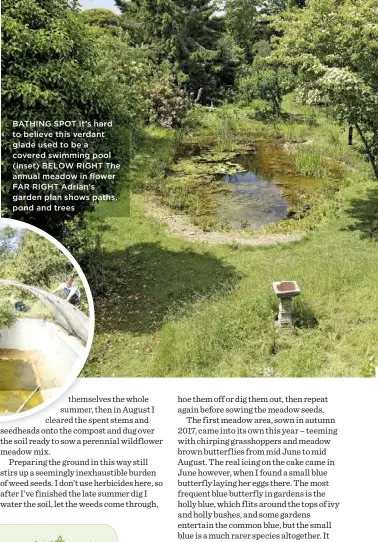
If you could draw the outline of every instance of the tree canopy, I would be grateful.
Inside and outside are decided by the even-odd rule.
[[[75,268],[70,261],[57,246],[43,236],[28,229],[13,228],[0,226],[0,278],[24,283],[30,286],[35,286],[47,290],[52,290],[69,276],[74,278],[75,282],[80,286],[82,285]],[[35,296],[21,288],[0,285],[0,332],[2,325],[9,327],[15,320],[17,315],[9,298],[17,294],[23,300],[35,301]],[[81,310],[87,311],[88,307],[85,292],[83,291],[81,306]]]
[[[98,46],[94,34],[81,18],[74,2],[65,0],[4,0],[2,7],[3,42],[2,53],[3,143],[4,154],[2,191],[3,195],[3,206],[12,209],[12,192],[11,187],[13,176],[11,153],[17,144],[17,138],[13,136],[12,121],[68,120],[92,121],[98,119],[105,121],[112,120],[115,127],[103,140],[91,142],[89,149],[93,151],[97,148],[104,152],[112,150],[113,158],[127,161],[124,151],[122,133],[130,131],[130,127],[112,92],[108,92],[108,83],[98,65]],[[37,213],[24,211],[11,213],[13,218],[21,218],[43,227],[56,234],[61,231],[65,220],[73,218],[72,212],[64,211]],[[81,200],[77,202],[75,213],[81,213],[90,208],[90,203]],[[98,192],[111,191],[114,187],[97,184]],[[29,138],[29,142],[36,142],[36,138]],[[53,137],[54,142],[60,139]]]
[[[121,26],[121,20],[119,16],[111,10],[102,8],[95,8],[93,9],[87,9],[82,11],[81,15],[84,22],[90,25],[97,26],[107,29]]]
[[[51,241],[32,231],[26,230],[7,228],[0,228],[0,259],[2,270],[2,278],[9,280],[19,281],[29,285],[38,286],[44,288],[49,288],[58,280],[62,281],[68,275],[77,274],[71,263],[67,258]]]
[[[3,328],[5,328],[10,327],[16,320],[16,314],[12,307],[9,303],[5,301],[0,299],[0,333]]]
[[[329,106],[335,118],[344,125],[355,126],[360,136],[376,177],[378,178],[377,156],[378,152],[378,9],[376,0],[308,0],[307,9],[289,11],[280,19],[276,21],[275,26],[282,34],[278,41],[275,58],[294,69],[298,73],[301,96],[309,103],[324,103]]]
[[[183,83],[188,92],[196,93],[202,88],[204,97],[212,98],[221,84],[220,80],[222,70],[233,61],[230,48],[224,47],[224,42],[220,41],[223,36],[224,24],[222,18],[216,15],[216,7],[211,0],[164,0],[160,2],[152,2],[148,0],[116,0],[117,5],[124,15],[123,21],[133,43],[139,45],[149,45],[155,51],[157,64],[165,68],[166,72],[176,77],[179,83]]]

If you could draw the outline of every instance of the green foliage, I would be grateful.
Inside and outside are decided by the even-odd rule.
[[[259,0],[227,0],[225,7],[225,22],[227,30],[234,39],[238,46],[240,46],[244,52],[247,61],[252,61],[254,56],[254,48],[256,43],[266,37],[266,29],[261,23],[261,16],[258,9],[261,3]]]
[[[5,0],[2,5],[3,44],[2,53],[3,71],[2,87],[3,105],[3,204],[9,208],[6,214],[40,226],[58,235],[65,220],[73,218],[73,213],[66,210],[38,213],[23,211],[11,214],[12,201],[11,186],[13,174],[11,153],[17,139],[13,136],[13,121],[39,120],[48,121],[60,120],[101,121],[113,121],[114,127],[105,139],[88,141],[88,152],[99,150],[103,153],[112,150],[112,160],[127,163],[128,155],[124,153],[125,132],[129,132],[124,115],[117,102],[118,94],[109,91],[108,83],[97,63],[98,55],[95,36],[69,0]],[[76,211],[79,215],[90,208],[90,203],[79,199],[76,203]],[[114,190],[113,183],[106,185],[102,181],[97,184],[97,192],[110,192]],[[80,174],[75,165],[71,172]],[[37,138],[30,137],[29,141],[37,143]],[[33,194],[37,195],[39,191],[34,189]],[[60,141],[55,136],[54,141]]]
[[[218,59],[211,67],[213,73],[214,89],[214,98],[229,101],[233,99],[235,84],[239,68],[242,66],[245,61],[245,56],[243,50],[236,42],[230,33],[223,32],[220,37],[217,44],[219,52]]]
[[[239,96],[243,102],[249,103],[255,99],[262,99],[269,103],[275,115],[280,115],[281,111],[281,106],[284,95],[293,90],[294,86],[295,80],[290,70],[282,67],[275,67],[265,63],[255,61],[253,65],[239,81]]]
[[[119,16],[111,10],[102,8],[97,8],[93,9],[86,9],[81,12],[81,16],[85,23],[92,26],[97,26],[104,29],[111,30],[121,26],[121,20]]]
[[[167,128],[176,128],[180,127],[191,104],[190,100],[182,88],[178,85],[173,76],[167,76],[163,77],[155,77],[152,81],[149,88],[151,103],[152,101],[152,108],[150,116],[150,120],[162,127]]]
[[[13,260],[13,273],[14,279],[26,284],[49,288],[53,285],[54,281],[63,280],[68,275],[75,274],[72,265],[63,253],[53,244],[49,240],[31,231],[24,231]]]
[[[26,229],[20,230],[10,230],[10,228],[0,228],[0,252],[1,278],[22,282],[26,284],[49,289],[57,282],[62,280],[69,275],[75,276],[76,273],[71,263],[63,253],[50,241],[35,232]],[[4,244],[7,250],[4,250]]]
[[[6,252],[0,251],[0,258],[1,278],[18,282],[48,290],[54,289],[69,276],[74,278],[75,282],[81,289],[82,293],[80,309],[88,313],[88,304],[82,283],[74,267],[64,254],[52,243],[47,239],[32,231],[24,229],[16,230],[13,236],[10,249]],[[40,314],[42,305],[35,302],[35,296],[20,288],[11,287],[2,289],[9,293],[9,297],[14,297],[14,292],[19,290],[18,294],[20,296],[17,300],[23,299],[35,309],[33,313]],[[71,243],[69,247],[75,249],[80,246],[82,251],[77,253],[78,259],[94,262],[93,251],[89,251],[89,243],[85,247],[85,259],[83,253],[84,243],[72,234],[68,236],[68,231],[65,232]],[[70,221],[70,231],[74,231],[74,226],[80,218],[76,218],[74,221]],[[77,235],[85,236],[84,231],[77,230]],[[6,228],[0,228],[0,240],[3,232]],[[91,269],[91,277],[96,273]],[[45,312],[44,305],[41,312]]]
[[[139,190],[154,189],[170,207],[190,214],[204,230],[214,230],[219,193],[227,189],[220,175],[241,171],[234,161],[236,154],[250,149],[258,136],[276,138],[289,158],[308,186],[314,174],[322,187],[322,193],[302,194],[292,203],[290,218],[267,228],[264,233],[310,231],[309,239],[293,245],[240,249],[235,241],[223,246],[195,243],[195,236],[182,240],[177,230],[172,237],[150,217],[136,195],[131,219],[89,217],[87,205],[80,205],[78,215],[19,215],[58,235],[79,260],[97,297],[98,329],[91,362],[84,369],[88,376],[371,376],[377,361],[375,273],[377,265],[377,194],[370,187],[365,165],[357,152],[346,145],[346,135],[312,104],[325,104],[332,117],[345,126],[354,125],[377,175],[378,133],[377,0],[307,0],[265,0],[227,0],[224,18],[217,15],[210,0],[116,0],[123,12],[120,17],[107,10],[85,10],[81,15],[70,0],[3,0],[3,70],[5,173],[5,204],[9,206],[10,163],[12,120],[113,120],[114,128],[100,147],[126,166],[133,155],[129,178]],[[49,289],[73,270],[62,254],[27,232],[20,240],[11,230],[0,232],[1,272],[9,277]],[[278,306],[271,293],[271,282],[283,276],[297,278],[303,295],[294,308],[302,327],[285,338],[278,335],[273,323]],[[282,108],[286,93],[294,88],[293,72],[298,76],[301,98],[311,105],[301,110]],[[249,106],[242,111],[229,104],[216,108],[212,102],[224,98],[229,102],[234,98],[236,72],[238,76],[237,97]],[[191,106],[202,88],[198,102],[211,103],[211,107]],[[271,56],[271,36],[278,36],[276,52]],[[98,185],[97,190],[117,191],[116,185]],[[343,174],[335,181],[331,173],[336,165]],[[143,123],[160,124],[144,134]],[[277,117],[264,115],[268,103]],[[349,292],[353,291],[361,302],[357,305]]]
[[[104,251],[98,231],[104,226],[104,220],[91,216],[89,217],[77,217],[72,221],[66,222],[62,235],[62,242],[69,251],[74,254],[76,259],[80,265],[90,285],[91,291],[94,296],[106,291],[106,280],[104,276],[103,262],[104,258]]]
[[[202,88],[202,100],[209,100],[215,97],[224,84],[229,85],[233,75],[235,65],[238,60],[234,57],[235,49],[224,41],[222,19],[215,15],[216,8],[210,0],[191,0],[184,2],[177,0],[166,0],[162,2],[151,2],[147,0],[115,1],[123,14],[122,21],[130,36],[133,44],[138,45],[142,44],[149,45],[159,67],[165,66],[166,74],[176,78],[184,87],[188,94],[193,93],[193,99],[197,96],[198,91]]]
[[[274,29],[269,25],[272,17],[294,7],[304,7],[306,0],[226,0],[225,5],[225,13],[224,18],[227,31],[232,37],[237,45],[243,50],[247,63],[251,63],[256,55],[256,44],[262,41],[269,40],[274,33]]]
[[[256,99],[264,100],[269,103],[274,113],[279,117],[281,110],[281,106],[284,95],[292,91],[295,85],[295,79],[292,71],[276,63],[271,62],[269,56],[271,53],[271,46],[269,42],[263,40],[254,44],[254,51],[255,57],[252,65],[246,67],[241,71],[239,80],[238,97],[245,103],[250,103]]]
[[[7,328],[11,326],[16,322],[17,318],[16,314],[13,308],[8,302],[0,300],[0,333],[3,328]]]
[[[100,30],[95,34],[96,38],[97,60],[96,69],[102,84],[102,91],[111,97],[117,117],[122,128],[124,143],[122,152],[129,156],[130,150],[127,146],[127,139],[137,138],[140,134],[143,124],[148,118],[152,105],[150,95],[151,74],[152,68],[148,52],[145,47],[131,46],[125,33],[113,35]]]
[[[308,103],[327,103],[333,115],[344,126],[355,126],[359,135],[376,177],[378,179],[378,167],[377,163],[378,147],[378,14],[375,0],[309,0],[306,9],[289,11],[283,18],[275,23],[276,29],[282,33],[274,56],[296,70],[299,76],[303,99]]]

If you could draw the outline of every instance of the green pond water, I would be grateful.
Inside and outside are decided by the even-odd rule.
[[[28,398],[38,385],[36,377],[33,369],[33,365],[28,354],[21,351],[3,350],[0,354],[0,413],[15,413],[19,408]],[[28,410],[42,403],[43,399],[41,393],[37,392],[26,405],[24,410]]]
[[[282,220],[287,217],[289,209],[296,206],[306,197],[322,189],[323,183],[322,179],[318,178],[302,176],[298,174],[289,152],[281,147],[274,141],[265,139],[255,140],[256,151],[235,157],[233,161],[240,165],[244,171],[233,174],[225,174],[223,178],[230,190],[226,193],[218,196],[217,220],[226,220],[228,225],[234,228],[238,228],[242,225],[260,229],[270,223]]]

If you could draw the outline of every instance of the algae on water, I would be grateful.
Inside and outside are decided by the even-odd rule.
[[[11,413],[16,412],[19,408],[30,396],[37,387],[39,383],[34,369],[33,362],[34,352],[15,350],[0,349],[0,413]],[[30,409],[42,403],[43,399],[41,393],[37,391],[28,402],[25,409]]]

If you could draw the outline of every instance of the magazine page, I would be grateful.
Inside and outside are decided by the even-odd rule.
[[[193,540],[377,542],[377,488],[378,244],[378,0],[2,0],[2,159],[0,233],[0,542],[168,542]]]

